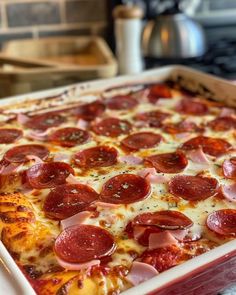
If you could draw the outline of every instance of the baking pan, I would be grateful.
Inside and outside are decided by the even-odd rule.
[[[124,295],[150,294],[165,295],[192,295],[196,294],[207,295],[217,294],[222,289],[227,287],[236,281],[236,240],[233,240],[175,267],[174,267],[145,282],[122,293]],[[169,66],[158,69],[147,71],[137,75],[127,76],[79,84],[61,88],[31,94],[8,98],[1,101],[2,107],[10,104],[14,104],[17,111],[17,103],[30,100],[47,98],[51,102],[59,106],[61,99],[56,98],[64,96],[63,100],[68,102],[72,101],[77,97],[85,101],[90,99],[88,93],[92,91],[101,90],[120,85],[159,81],[171,80],[176,81],[188,90],[201,94],[210,99],[224,102],[230,106],[236,106],[236,86],[225,80],[182,66]],[[3,266],[0,269],[0,281],[2,290],[8,291],[0,294],[17,295],[21,294],[28,295],[35,294],[32,288],[2,244],[0,242],[0,264]]]

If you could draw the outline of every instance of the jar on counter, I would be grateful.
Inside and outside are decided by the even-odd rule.
[[[116,48],[116,52],[119,68],[119,74],[132,74],[141,72],[143,68],[143,62],[141,50],[142,19],[143,15],[143,11],[139,6],[135,5],[120,5],[115,8],[113,12],[113,16],[115,20],[115,34]]]

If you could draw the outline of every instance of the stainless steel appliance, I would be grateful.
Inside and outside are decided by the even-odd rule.
[[[143,51],[145,56],[160,58],[186,58],[202,56],[206,50],[206,41],[204,31],[200,24],[185,14],[180,9],[180,0],[175,0],[170,2],[170,5],[160,14],[156,16],[155,20],[148,22],[144,30],[143,39]]]
[[[184,11],[203,25],[204,30],[206,35],[206,39],[208,46],[206,53],[200,57],[190,58],[157,58],[146,56],[145,59],[146,68],[155,68],[163,65],[180,64],[185,65],[229,79],[236,80],[236,0],[183,0],[185,4]],[[155,19],[157,13],[161,13],[162,9],[159,4],[161,0],[131,0],[137,4],[138,4],[145,10],[145,22]],[[123,3],[124,0],[109,0],[112,9],[115,5]],[[110,27],[110,32],[109,36],[112,36],[112,21]],[[110,44],[114,49],[114,43],[110,38]]]

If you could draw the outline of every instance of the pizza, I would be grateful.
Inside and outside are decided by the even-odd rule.
[[[145,81],[139,84],[123,85],[94,91],[84,88],[77,94],[73,88],[57,96],[12,103],[2,106],[0,114],[0,149],[1,153],[0,174],[0,224],[1,240],[38,295],[118,294],[188,260],[235,238],[236,230],[236,154],[235,150],[236,132],[236,110],[183,89],[177,83]]]

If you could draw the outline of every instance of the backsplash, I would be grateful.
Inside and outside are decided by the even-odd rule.
[[[110,0],[0,0],[0,47],[3,42],[13,39],[22,38],[37,38],[46,36],[69,35],[100,34],[104,34],[107,27],[107,2]]]
[[[104,35],[108,32],[111,38],[113,31],[112,25],[108,26],[108,22],[111,21],[111,9],[114,5],[129,2],[139,3],[146,13],[146,17],[153,18],[157,12],[160,6],[161,0],[0,0],[0,49],[3,42],[13,39],[22,38],[35,38],[51,36],[66,35],[100,34]],[[236,0],[182,0],[191,11],[191,5],[195,6],[195,11],[199,16],[199,20],[204,23],[210,22],[215,24],[220,23],[222,24],[232,22],[236,22]]]

